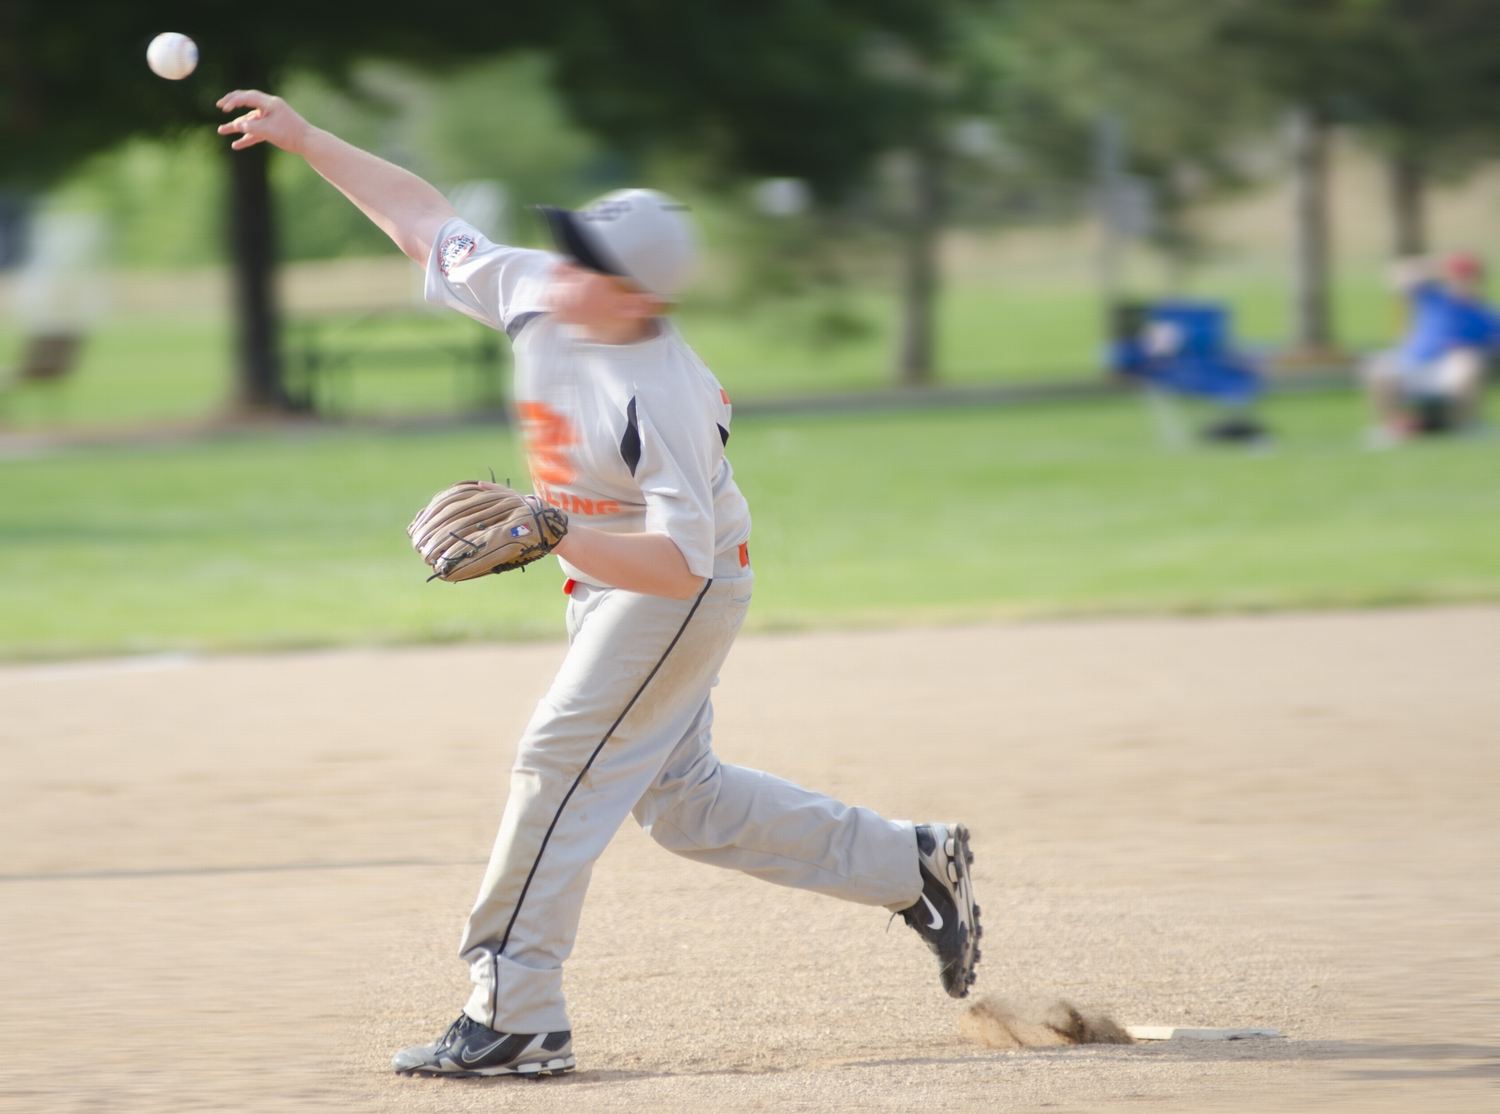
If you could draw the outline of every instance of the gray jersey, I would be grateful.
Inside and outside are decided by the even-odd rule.
[[[693,575],[712,577],[716,556],[734,551],[750,537],[750,516],[725,454],[732,414],[728,395],[668,320],[659,320],[656,335],[632,344],[594,344],[546,311],[546,289],[559,258],[549,253],[494,244],[465,222],[454,219],[440,229],[426,272],[427,300],[454,308],[511,336],[515,359],[513,402],[525,443],[534,491],[547,501],[592,526],[611,532],[650,532],[668,535],[681,550]],[[599,582],[562,561],[566,575],[589,584]]]

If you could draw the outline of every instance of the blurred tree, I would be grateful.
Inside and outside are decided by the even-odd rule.
[[[1370,83],[1371,55],[1383,29],[1382,0],[1326,0],[1314,6],[1292,0],[1258,0],[1254,3],[1224,2],[1218,33],[1226,56],[1263,89],[1271,104],[1285,113],[1292,174],[1295,236],[1292,312],[1294,349],[1314,359],[1334,348],[1335,329],[1329,292],[1332,248],[1328,215],[1328,150],[1330,130],[1335,123],[1348,120],[1359,92]]]
[[[683,5],[667,27],[659,0],[618,0],[602,5],[557,52],[560,86],[584,123],[636,150],[665,146],[690,154],[706,181],[727,185],[740,177],[794,177],[808,183],[825,213],[866,189],[873,157],[899,150],[906,170],[902,203],[890,219],[900,243],[902,282],[896,375],[905,384],[930,381],[935,365],[933,316],[937,290],[936,248],[945,202],[946,143],[956,114],[972,103],[981,70],[969,34],[980,17],[992,19],[994,5],[983,0],[764,0],[755,4],[726,2]]]
[[[803,178],[825,197],[846,192],[861,181],[872,154],[892,146],[892,139],[926,118],[910,84],[880,68],[877,47],[890,40],[920,51],[935,48],[949,31],[948,11],[970,3],[966,0],[764,0],[750,5],[729,0],[572,0],[577,11],[551,45],[561,92],[583,125],[631,150],[667,148],[693,153],[705,175],[726,184],[741,176],[785,175]]]
[[[1143,297],[1128,287],[1126,260],[1129,241],[1145,241],[1160,252],[1175,283],[1206,249],[1187,217],[1192,203],[1245,182],[1244,149],[1261,140],[1266,112],[1243,65],[1224,57],[1220,39],[1224,0],[1066,0],[1018,0],[1009,7],[993,42],[1002,76],[999,122],[1025,173],[1058,196],[1073,193],[1076,213],[1092,212],[1098,227],[1097,262],[1101,332],[1107,337],[1118,326],[1120,305]]]
[[[272,87],[290,67],[301,66],[338,78],[364,53],[385,53],[432,62],[455,50],[450,33],[437,27],[404,27],[378,4],[365,6],[357,19],[337,7],[268,0],[251,10],[222,1],[163,0],[147,9],[98,0],[80,0],[65,6],[34,0],[8,0],[0,16],[0,141],[10,154],[2,175],[7,185],[39,190],[82,161],[133,136],[164,136],[195,128],[205,132],[220,120],[213,103],[221,93],[237,87]],[[221,144],[229,181],[226,225],[234,274],[238,400],[247,409],[281,409],[289,405],[282,384],[272,271],[278,254],[268,173],[269,153],[262,147],[233,155]],[[182,31],[197,40],[202,60],[198,72],[180,83],[160,80],[143,63],[147,43],[164,28]]]
[[[1169,218],[1184,197],[1179,182],[1233,183],[1237,151],[1272,125],[1284,127],[1293,182],[1294,254],[1292,293],[1293,344],[1314,351],[1333,344],[1327,172],[1330,129],[1336,125],[1358,125],[1379,142],[1389,158],[1394,248],[1403,253],[1424,248],[1423,186],[1432,170],[1460,170],[1496,150],[1498,140],[1491,123],[1500,95],[1500,52],[1494,49],[1495,6],[1492,0],[1138,0],[1123,5],[1115,0],[1020,0],[1009,9],[1009,36],[1000,40],[1017,109],[1006,116],[1007,132],[1021,146],[1078,177],[1086,124],[1106,111],[1124,120],[1129,135],[1128,170],[1151,179],[1165,204],[1160,234],[1168,247],[1187,247]]]
[[[539,52],[517,50],[506,55],[456,63],[438,72],[388,61],[367,61],[354,66],[349,82],[336,85],[304,72],[288,76],[282,93],[307,116],[347,140],[409,168],[446,191],[478,181],[498,182],[506,202],[501,224],[484,230],[494,237],[522,237],[541,232],[538,222],[525,218],[525,208],[538,202],[569,203],[596,193],[629,173],[629,162],[581,128],[569,116],[553,86],[551,63]],[[273,170],[273,184],[285,213],[286,259],[314,259],[346,254],[387,254],[391,247],[383,235],[301,160],[281,159]],[[480,105],[504,105],[504,111],[478,112]]]
[[[923,0],[765,0],[752,6],[723,0],[561,0],[546,6],[484,7],[465,13],[463,31],[376,0],[352,14],[342,7],[266,0],[250,9],[221,0],[162,0],[147,11],[103,0],[79,0],[65,7],[36,0],[9,0],[0,14],[0,140],[10,154],[0,184],[41,187],[87,156],[135,135],[158,135],[217,122],[212,102],[221,92],[238,87],[278,88],[282,77],[302,69],[342,84],[362,58],[385,57],[433,67],[520,49],[542,49],[554,59],[561,94],[584,125],[620,148],[692,150],[714,176],[767,172],[802,177],[831,192],[857,181],[870,158],[920,115],[910,90],[869,65],[872,38],[887,34],[920,49],[942,36],[945,24]],[[234,268],[240,402],[251,408],[285,408],[271,274],[277,252],[268,166],[271,153],[260,147],[229,157],[229,235]],[[145,46],[156,32],[170,27],[196,39],[202,56],[199,72],[181,84],[157,80],[142,63]],[[503,122],[508,105],[475,105],[476,116]]]
[[[1002,33],[992,38],[1004,77],[999,116],[1007,141],[1054,191],[1090,184],[1088,200],[1099,223],[1098,270],[1103,305],[1099,319],[1105,331],[1112,327],[1117,300],[1128,300],[1120,262],[1127,236],[1151,242],[1178,273],[1202,251],[1186,220],[1189,205],[1211,192],[1243,183],[1240,156],[1248,140],[1264,129],[1265,107],[1242,65],[1226,60],[1220,39],[1225,0],[1069,0],[1065,3],[1022,0],[1007,9]]]
[[[1500,149],[1491,123],[1500,101],[1500,52],[1494,47],[1495,6],[1491,0],[1327,0],[1311,5],[1296,0],[1225,3],[1221,37],[1225,47],[1271,96],[1294,108],[1292,134],[1294,165],[1298,174],[1299,246],[1295,341],[1311,349],[1330,347],[1335,336],[1327,292],[1326,148],[1328,128],[1335,124],[1357,125],[1373,136],[1387,154],[1394,252],[1405,255],[1425,250],[1424,185],[1432,171],[1461,169]]]
[[[1329,125],[1327,116],[1314,105],[1303,103],[1291,109],[1286,123],[1292,176],[1293,212],[1295,230],[1292,293],[1292,343],[1304,358],[1320,358],[1333,350],[1334,340],[1330,290],[1332,243],[1329,204]]]
[[[1494,121],[1500,106],[1500,50],[1495,46],[1496,8],[1492,0],[1366,0],[1362,13],[1370,24],[1359,80],[1351,89],[1349,117],[1366,129],[1387,160],[1393,255],[1417,255],[1428,249],[1425,203],[1427,182],[1434,176],[1458,175],[1500,152]]]
[[[871,62],[905,97],[905,114],[892,126],[888,140],[895,156],[886,163],[895,196],[890,224],[897,237],[900,263],[899,325],[894,365],[897,382],[910,387],[929,383],[936,377],[936,308],[940,286],[939,239],[951,213],[953,172],[965,155],[962,126],[992,107],[997,73],[993,54],[982,46],[993,24],[993,10],[954,2],[946,7],[934,5],[931,25],[935,32],[920,40],[885,39],[874,44]]]
[[[1236,154],[1245,137],[1263,126],[1265,101],[1239,62],[1225,56],[1221,32],[1227,0],[1070,0],[1065,3],[1021,0],[1009,7],[1001,33],[992,37],[1007,81],[1002,104],[1004,129],[1011,142],[1061,177],[1081,181],[1091,174],[1092,149],[1090,138],[1103,114],[1118,117],[1128,135],[1128,170],[1153,180],[1161,189],[1170,214],[1189,192],[1181,183],[1224,184],[1241,181]]]

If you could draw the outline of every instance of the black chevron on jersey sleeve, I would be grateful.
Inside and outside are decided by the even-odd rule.
[[[519,314],[507,325],[505,331],[512,341],[516,340],[525,326],[535,319],[542,316],[541,311],[533,311]]]
[[[620,453],[631,474],[635,475],[641,456],[641,443],[637,419],[636,398],[632,397],[626,410],[627,424],[620,442]]]

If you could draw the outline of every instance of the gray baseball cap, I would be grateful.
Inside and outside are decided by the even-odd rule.
[[[606,194],[578,211],[542,205],[537,208],[548,224],[558,250],[578,265],[608,274],[624,277],[665,301],[673,301],[691,277],[697,257],[696,239],[687,206],[660,192],[647,189],[623,189]]]

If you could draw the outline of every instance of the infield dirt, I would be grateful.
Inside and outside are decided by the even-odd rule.
[[[543,1082],[397,1079],[386,1068],[395,1047],[434,1038],[459,1010],[467,976],[452,954],[500,811],[513,742],[562,652],[559,643],[15,666],[0,669],[1,836],[0,1109],[22,1111],[912,1110],[1491,1110],[1500,1105],[1500,608],[1421,611],[1161,621],[1110,621],[742,637],[716,694],[718,750],[728,761],[762,767],[901,818],[960,819],[972,826],[987,930],[978,993],[1020,1001],[1065,1000],[1123,1023],[1276,1027],[1284,1040],[999,1051],[964,1039],[929,955],[899,919],[677,860],[627,824],[597,867],[568,981],[580,1070]]]

